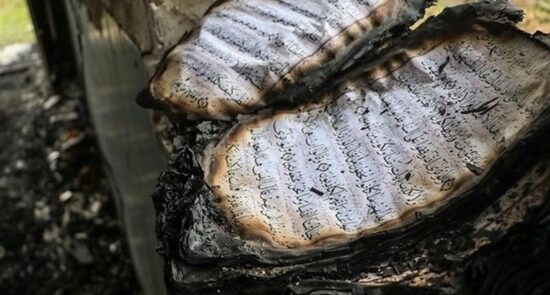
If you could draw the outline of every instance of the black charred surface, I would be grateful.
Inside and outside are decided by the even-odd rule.
[[[49,77],[55,89],[60,90],[64,80],[68,78],[73,78],[77,73],[73,45],[71,41],[68,21],[64,2],[57,1],[27,0],[37,38],[39,41],[45,66],[50,76]]]
[[[550,209],[548,200],[540,207],[529,211],[527,217],[509,232],[503,231],[501,235],[487,234],[488,245],[478,249],[475,238],[475,222],[482,212],[491,207],[534,168],[539,164],[538,175],[543,176],[550,160],[550,141],[547,135],[550,125],[550,109],[545,109],[532,125],[529,132],[503,155],[496,162],[480,183],[430,216],[417,215],[417,222],[401,229],[374,235],[341,245],[306,251],[294,250],[281,250],[260,246],[251,246],[236,238],[231,225],[218,214],[210,202],[212,194],[202,180],[202,172],[194,154],[204,149],[200,128],[180,126],[169,167],[161,176],[153,197],[157,211],[157,233],[160,243],[159,251],[166,261],[166,279],[169,289],[175,293],[214,293],[221,291],[226,294],[255,294],[262,292],[304,294],[434,294],[443,292],[488,294],[482,291],[497,293],[507,287],[520,290],[523,285],[527,290],[542,291],[549,287],[543,278],[548,272],[548,244]],[[492,31],[515,30],[513,24],[521,19],[521,14],[500,3],[480,3],[446,10],[441,16],[431,19],[422,28],[403,38],[398,45],[379,48],[367,57],[351,61],[349,66],[343,67],[345,75],[311,93],[322,93],[339,82],[360,73],[376,62],[376,58],[423,39],[458,32],[474,24],[484,26]],[[443,276],[432,279],[422,287],[409,287],[402,284],[392,284],[381,287],[368,287],[358,282],[368,274],[384,279],[419,272],[424,270]],[[214,129],[226,130],[215,122],[207,122]],[[527,184],[523,189],[522,197],[530,192]]]
[[[482,248],[470,260],[467,265],[465,275],[466,283],[472,293],[477,294],[550,294],[549,276],[550,272],[550,199],[547,198],[543,205],[534,209],[526,215],[524,222],[516,225],[510,233],[496,243]]]

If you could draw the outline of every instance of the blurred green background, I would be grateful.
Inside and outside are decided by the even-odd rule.
[[[34,32],[32,27],[32,23],[27,9],[25,0],[0,0],[0,47],[3,46],[14,43],[23,42],[31,42],[35,40]]]
[[[24,42],[33,42],[35,37],[25,0],[0,0],[0,47],[13,43]],[[550,0],[511,0],[515,5],[526,12],[525,20],[519,26],[525,30],[531,32],[538,30],[545,32],[550,32]],[[430,8],[427,13],[427,16],[439,13],[446,6],[450,6],[467,2],[475,2],[472,0],[439,0],[436,5]]]

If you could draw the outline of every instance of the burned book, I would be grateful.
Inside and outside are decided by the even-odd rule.
[[[467,257],[496,236],[479,234],[504,213],[503,205],[514,195],[517,201],[535,199],[524,206],[531,208],[546,197],[523,188],[537,184],[544,193],[549,191],[548,161],[550,116],[550,47],[547,36],[541,33],[530,35],[515,27],[522,13],[501,2],[486,2],[449,8],[401,37],[377,34],[378,45],[358,55],[341,54],[337,73],[331,73],[309,93],[311,97],[293,98],[293,104],[280,105],[258,94],[243,107],[228,107],[226,102],[237,98],[216,96],[206,84],[200,84],[211,103],[199,117],[224,120],[185,122],[181,127],[170,166],[161,177],[154,195],[160,251],[166,262],[167,283],[173,292],[215,292],[252,293],[271,289],[300,294],[326,290],[341,291],[373,288],[409,292],[402,287],[423,288],[430,286],[429,278],[448,275],[449,265],[433,266],[443,257],[452,257],[458,253]],[[162,89],[184,111],[195,116],[198,109],[185,102],[179,78],[175,84],[163,84]],[[190,68],[185,62],[175,65],[170,54],[166,65],[150,86],[155,98],[159,80],[169,71],[179,77]],[[307,71],[322,71],[327,68],[307,65]],[[270,82],[282,78],[268,74]],[[224,121],[235,114],[243,114],[228,122]],[[188,83],[196,83],[203,76],[190,79]],[[477,234],[483,236],[485,242],[476,241]],[[176,47],[175,52],[190,50]],[[316,64],[329,61],[321,58]],[[229,70],[220,66],[220,73]]]

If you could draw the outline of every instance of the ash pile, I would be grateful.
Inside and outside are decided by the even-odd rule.
[[[0,293],[5,294],[118,294],[139,292],[122,227],[117,217],[117,207],[113,199],[111,189],[102,170],[99,154],[81,90],[76,84],[65,84],[61,93],[56,93],[51,90],[42,64],[35,48],[28,44],[8,46],[0,50],[0,139],[2,145],[0,155]]]

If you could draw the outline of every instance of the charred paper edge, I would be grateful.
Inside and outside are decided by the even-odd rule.
[[[352,24],[341,32],[331,38],[315,52],[295,64],[270,87],[256,99],[265,105],[242,111],[231,111],[229,116],[225,115],[218,117],[206,117],[195,112],[184,112],[171,101],[169,97],[155,97],[153,89],[156,80],[164,71],[169,61],[167,57],[172,53],[175,48],[188,41],[196,32],[200,31],[200,27],[184,35],[179,42],[166,52],[154,75],[150,80],[147,87],[136,97],[136,102],[142,107],[162,110],[179,115],[188,120],[194,121],[209,120],[230,120],[240,114],[254,113],[259,110],[275,105],[300,103],[300,98],[322,84],[325,80],[338,72],[350,58],[356,59],[367,54],[376,47],[391,38],[401,36],[412,24],[423,16],[426,8],[433,4],[433,0],[399,0],[394,3],[389,0],[380,0],[384,2],[372,10],[367,16]],[[322,65],[306,67],[307,63],[314,63],[313,59],[319,59],[319,55],[331,55],[334,50],[334,43],[340,39],[349,39],[349,28],[364,23],[372,23],[370,30],[365,31],[360,37],[349,40],[334,57],[324,61]],[[216,1],[216,3],[210,7],[205,16],[213,9],[221,5],[229,0]],[[378,20],[380,12],[383,16],[389,16],[388,19]],[[297,75],[305,69],[307,70],[305,75]],[[332,46],[324,48],[327,44]]]

